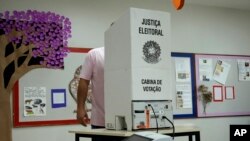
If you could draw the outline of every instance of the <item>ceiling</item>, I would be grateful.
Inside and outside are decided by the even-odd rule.
[[[185,3],[195,4],[198,5],[213,6],[226,8],[230,8],[242,10],[249,10],[250,12],[250,0],[185,0]]]

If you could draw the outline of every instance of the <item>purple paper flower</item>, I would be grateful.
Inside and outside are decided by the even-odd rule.
[[[63,62],[61,58],[66,56],[69,51],[67,39],[71,38],[71,23],[69,18],[54,13],[49,11],[48,12],[35,10],[19,11],[16,10],[11,12],[7,11],[0,13],[0,27],[7,35],[14,30],[23,33],[22,37],[8,39],[15,44],[21,43],[24,45],[33,45],[35,46],[32,50],[33,57],[42,57],[47,61],[42,61],[39,63],[51,67],[59,67],[63,66]],[[53,54],[58,54],[59,57],[57,57]],[[49,57],[53,55],[55,57]],[[51,64],[50,60],[53,60]]]

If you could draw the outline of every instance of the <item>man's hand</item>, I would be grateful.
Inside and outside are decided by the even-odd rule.
[[[87,125],[90,121],[89,117],[88,117],[85,105],[86,100],[87,96],[89,81],[90,80],[81,79],[81,77],[78,85],[77,98],[77,119],[81,125],[82,124],[83,126],[87,126]]]
[[[86,125],[90,123],[90,120],[87,114],[87,111],[84,109],[77,109],[77,119],[81,125],[82,124],[84,126],[88,126]]]

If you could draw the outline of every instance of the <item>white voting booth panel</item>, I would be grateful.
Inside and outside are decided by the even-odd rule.
[[[105,91],[105,125],[107,129],[114,129],[125,128],[128,130],[135,130],[141,128],[133,125],[134,120],[136,115],[133,114],[133,105],[137,105],[136,102],[145,102],[147,106],[152,105],[149,103],[159,101],[163,104],[168,105],[171,100],[171,73],[170,32],[170,16],[167,12],[148,10],[135,8],[131,8],[122,15],[119,19],[115,21],[105,33],[105,69],[104,73],[105,81],[104,87]],[[173,106],[165,106],[167,109],[163,107],[153,107],[158,113],[164,111],[172,112],[172,107]],[[146,128],[156,128],[156,124],[146,125]],[[141,121],[142,126],[147,123],[146,118],[146,111],[145,114],[145,121]],[[155,120],[155,117],[152,117],[148,120]],[[152,112],[152,107],[149,107],[151,114]],[[172,113],[169,118],[172,119]],[[148,108],[144,108],[145,112]]]

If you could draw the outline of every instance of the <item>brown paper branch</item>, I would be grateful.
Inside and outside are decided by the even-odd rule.
[[[212,102],[212,94],[209,90],[208,92],[208,87],[204,85],[200,85],[198,89],[199,90],[197,91],[201,93],[200,98],[201,102],[202,100],[203,108],[203,113],[206,114],[206,110],[207,106],[208,103]]]

